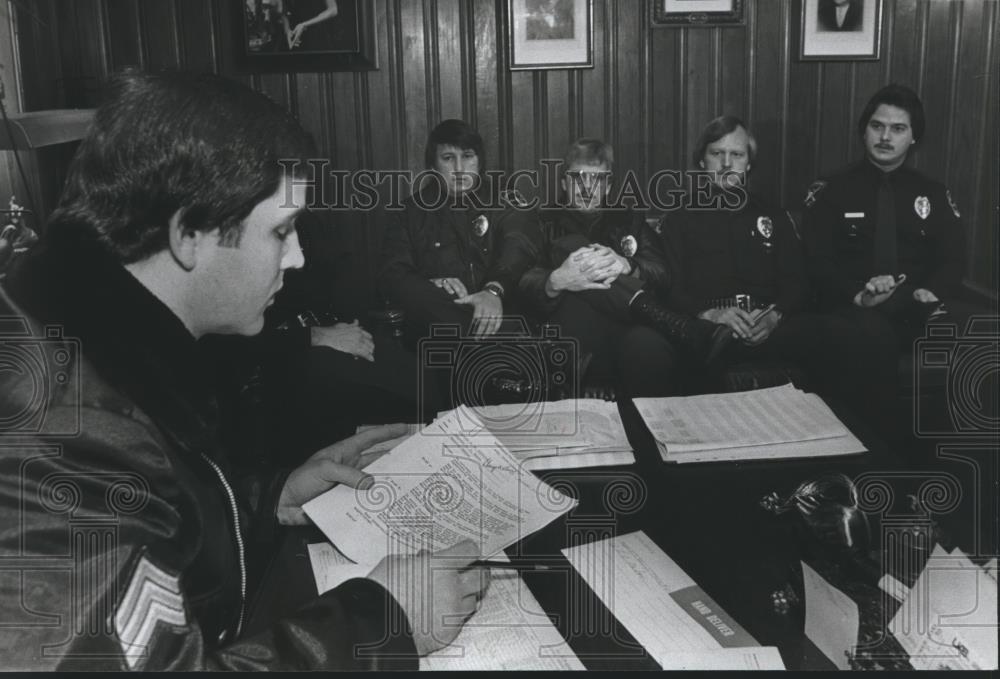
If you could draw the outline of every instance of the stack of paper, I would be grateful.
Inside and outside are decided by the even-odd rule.
[[[998,627],[996,566],[979,567],[957,548],[949,555],[941,546],[936,546],[923,571],[892,621],[890,630],[910,656],[910,662],[915,669],[949,669],[998,670]]]
[[[638,398],[634,400],[640,414],[656,440],[662,459],[679,463],[729,460],[767,459],[855,454],[866,450],[859,440],[847,429],[817,395],[804,392],[790,385],[746,392],[663,398]]]
[[[539,470],[621,465],[635,463],[634,453],[627,437],[615,403],[594,399],[570,399],[561,401],[474,407],[467,410],[475,413],[478,421],[520,461],[526,470]]]

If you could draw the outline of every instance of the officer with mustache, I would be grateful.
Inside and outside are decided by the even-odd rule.
[[[923,106],[915,91],[894,83],[879,90],[867,104],[858,121],[858,132],[864,142],[865,158],[830,176],[812,183],[805,199],[804,234],[810,269],[822,309],[846,316],[882,333],[896,334],[903,345],[917,335],[922,335],[925,322],[949,317],[953,321],[962,305],[957,299],[964,268],[964,234],[958,207],[945,185],[904,166],[908,155],[924,136],[925,120]]]

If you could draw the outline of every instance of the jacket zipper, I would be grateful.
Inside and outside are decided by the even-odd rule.
[[[238,549],[241,583],[241,603],[238,624],[234,638],[239,638],[244,622],[246,603],[247,571],[245,557],[245,547],[241,531],[241,525],[234,493],[224,474],[215,462],[201,452],[201,456],[215,472],[222,484],[228,498],[233,517],[236,541]]]

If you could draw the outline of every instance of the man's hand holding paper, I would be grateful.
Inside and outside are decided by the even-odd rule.
[[[482,425],[469,427],[476,415],[462,409],[444,416],[365,469],[374,481],[366,491],[339,486],[303,506],[306,513],[343,553],[356,562],[375,564],[388,554],[412,554],[424,549],[434,551],[448,548],[468,538],[480,545],[481,556],[490,556],[532,533],[570,509],[576,503],[524,470],[517,461]]]

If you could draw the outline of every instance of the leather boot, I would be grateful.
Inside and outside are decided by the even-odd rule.
[[[629,309],[636,320],[660,332],[663,336],[699,357],[703,357],[706,364],[711,364],[719,357],[734,338],[731,329],[727,326],[667,310],[648,293],[642,291],[629,303]]]

